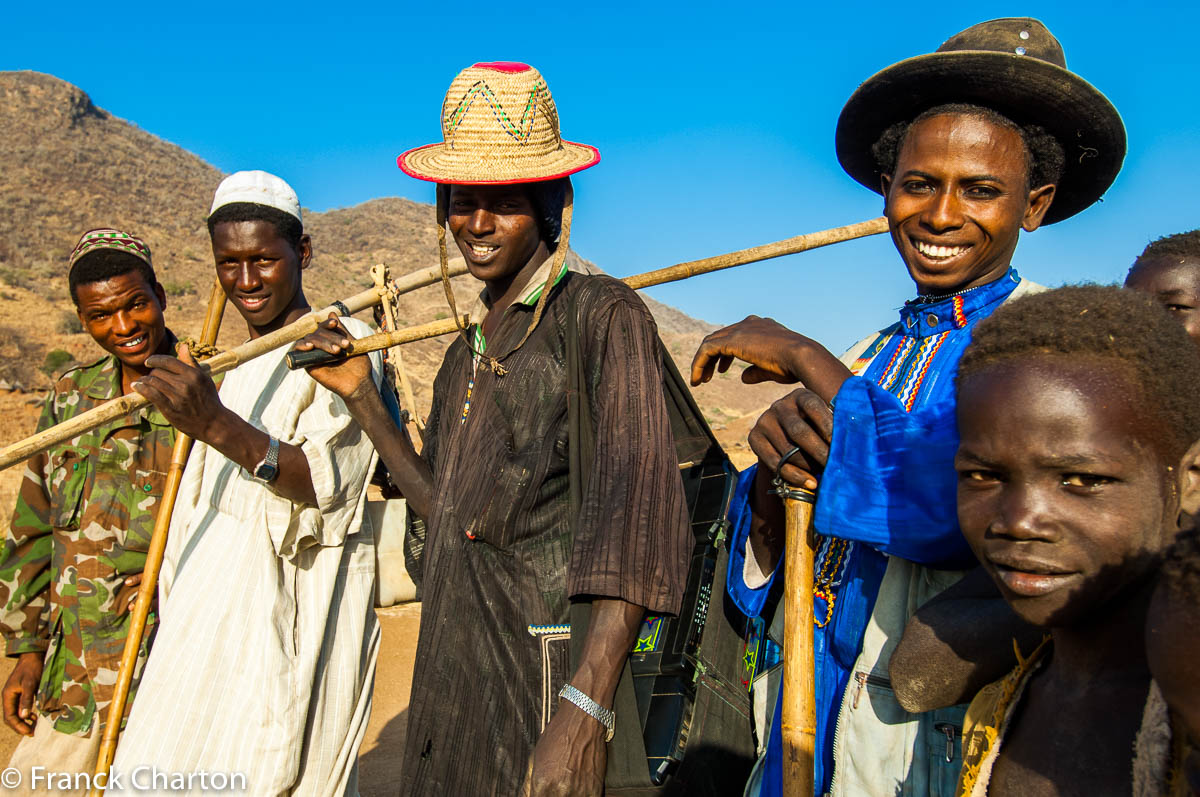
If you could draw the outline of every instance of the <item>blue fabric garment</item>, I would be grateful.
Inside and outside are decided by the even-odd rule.
[[[935,303],[908,302],[900,312],[900,320],[877,345],[880,350],[862,375],[847,379],[834,400],[833,439],[814,514],[814,525],[824,538],[817,560],[818,573],[832,537],[852,541],[842,560],[831,622],[814,630],[817,713],[815,795],[823,795],[830,787],[837,715],[886,568],[887,554],[935,567],[964,567],[974,560],[957,526],[954,457],[958,442],[955,414],[954,376],[974,324],[991,314],[1016,288],[1021,278],[1013,268],[1003,278]],[[749,617],[762,613],[775,576],[758,590],[744,584],[744,557],[751,516],[749,504],[755,467],[741,474],[731,510],[731,553],[726,587],[733,602]],[[761,795],[776,797],[783,791],[779,706],[777,702],[766,754]],[[828,607],[822,599],[814,597],[816,618],[825,618]]]

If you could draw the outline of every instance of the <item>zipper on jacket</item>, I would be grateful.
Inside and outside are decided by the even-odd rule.
[[[853,675],[857,685],[851,705],[851,709],[857,709],[863,689],[868,685],[890,689],[892,688],[890,680],[885,677],[861,671],[858,671]]]
[[[962,727],[946,722],[938,722],[933,725],[934,730],[943,734],[946,740],[945,753],[945,762],[950,763],[954,761],[955,740],[961,736]]]

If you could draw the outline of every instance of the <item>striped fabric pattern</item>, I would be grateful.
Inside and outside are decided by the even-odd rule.
[[[283,348],[227,374],[219,391],[224,404],[253,425],[305,451],[319,506],[297,505],[249,478],[243,469],[203,443],[195,446],[183,477],[160,582],[161,627],[114,764],[115,771],[127,774],[142,765],[165,771],[243,773],[250,794],[336,796],[357,793],[357,752],[367,725],[380,634],[373,608],[375,566],[372,529],[363,522],[367,481],[376,461],[374,449],[339,399],[301,371],[288,371]],[[355,319],[341,319],[353,335],[369,334],[369,327]],[[372,355],[376,381],[380,379],[379,359]]]

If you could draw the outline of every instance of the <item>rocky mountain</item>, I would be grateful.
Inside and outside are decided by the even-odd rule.
[[[204,221],[212,193],[224,174],[198,157],[96,107],[83,90],[50,75],[31,72],[0,72],[0,356],[0,388],[6,381],[30,390],[46,387],[63,350],[77,361],[93,360],[98,351],[88,336],[80,332],[66,288],[65,264],[81,231],[98,226],[113,226],[142,235],[152,248],[157,272],[169,295],[169,323],[179,335],[198,333],[213,277],[208,235]],[[432,207],[398,198],[379,198],[349,208],[306,214],[305,223],[314,240],[314,263],[304,279],[311,302],[329,301],[367,287],[369,265],[384,261],[398,274],[436,264],[436,239]],[[717,425],[763,407],[781,392],[777,386],[744,387],[732,374],[696,391],[701,406]],[[670,350],[685,369],[698,342],[713,326],[647,298]],[[412,344],[404,352],[417,392],[418,411],[427,412],[431,381],[449,338]],[[441,286],[433,286],[404,296],[400,310],[403,321],[413,325],[445,316],[447,309]],[[222,345],[233,345],[245,337],[240,319],[230,315],[223,326]],[[479,285],[466,276],[456,279],[456,296],[467,305]]]

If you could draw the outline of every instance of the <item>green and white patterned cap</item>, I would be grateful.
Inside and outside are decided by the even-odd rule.
[[[85,232],[70,255],[69,262],[69,271],[83,255],[102,249],[109,249],[128,253],[136,257],[152,267],[151,252],[149,247],[144,241],[137,237],[119,230],[110,228],[99,228]]]

